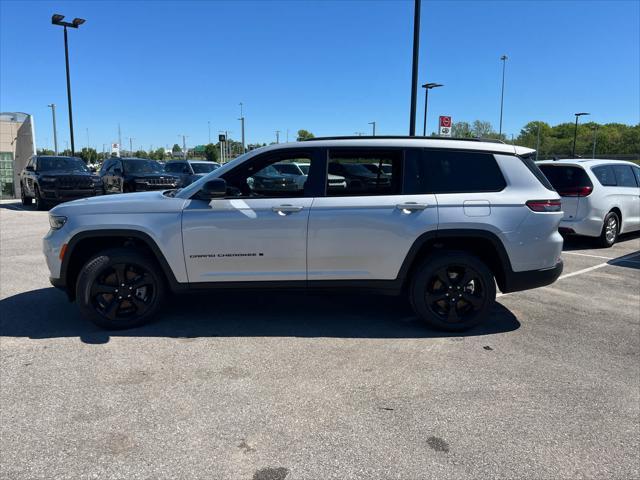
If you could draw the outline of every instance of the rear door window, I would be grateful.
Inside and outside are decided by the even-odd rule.
[[[611,165],[601,165],[603,166],[594,167],[592,170],[594,174],[602,186],[616,186],[617,184],[615,174],[613,169]]]
[[[407,193],[411,194],[428,193],[462,193],[485,192],[497,192],[502,190],[507,186],[501,171],[493,155],[488,153],[447,150],[424,150],[422,157],[411,156],[413,165],[408,166]]]
[[[625,165],[614,165],[613,168],[616,179],[617,185],[621,187],[637,187],[637,186],[631,166]]]
[[[402,168],[403,152],[399,150],[355,149],[336,149],[329,152],[327,196],[347,196],[396,195],[400,193],[402,186]],[[374,173],[367,165],[374,165],[378,167]],[[388,166],[388,174],[383,170],[382,166]]]

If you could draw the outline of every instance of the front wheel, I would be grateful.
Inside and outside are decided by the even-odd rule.
[[[36,185],[35,184],[34,188],[35,206],[37,210],[42,211],[49,209],[47,204],[42,197],[41,193],[38,186]]]
[[[159,308],[164,295],[164,278],[155,261],[144,253],[134,249],[111,249],[100,253],[89,260],[83,267],[78,278],[76,288],[76,296],[82,315],[105,329],[123,329],[137,327],[152,320]]]
[[[435,253],[423,261],[414,275],[410,289],[411,303],[416,313],[430,325],[441,330],[454,331],[464,331],[477,325],[486,320],[495,301],[496,291],[494,278],[488,267],[476,257],[464,252],[445,251],[441,253]]]
[[[601,247],[608,248],[612,246],[616,242],[619,232],[620,228],[620,224],[618,216],[613,212],[609,212],[604,219],[603,226],[600,237],[598,239],[598,243]]]
[[[25,188],[23,184],[20,185],[21,193],[21,199],[22,205],[27,206],[31,205],[32,203],[32,197],[26,195],[25,192]]]

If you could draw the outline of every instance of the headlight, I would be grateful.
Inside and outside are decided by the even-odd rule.
[[[57,230],[63,227],[67,221],[67,217],[63,216],[50,215],[49,220],[50,226],[52,230]]]

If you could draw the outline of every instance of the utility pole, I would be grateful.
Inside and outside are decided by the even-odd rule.
[[[414,21],[413,44],[412,80],[411,89],[410,114],[410,121],[409,136],[415,136],[416,114],[417,89],[418,85],[418,73],[419,51],[420,27],[420,14],[421,0],[415,0],[414,7]]]
[[[276,144],[279,144],[279,137],[280,131],[278,130],[275,131],[276,137]]]
[[[54,143],[54,147],[55,155],[57,156],[59,152],[58,151],[57,135],[56,120],[55,111],[56,105],[52,103],[48,105],[52,110],[53,127]]]
[[[243,155],[246,151],[245,140],[245,119],[243,115],[243,103],[241,102],[239,103],[240,109],[240,117],[239,119],[241,123],[241,135],[242,147],[242,151]]]
[[[503,114],[503,104],[504,94],[505,78],[505,74],[506,60],[509,58],[505,55],[501,55],[500,60],[503,62],[502,81],[501,95],[500,112],[499,132],[500,136],[502,134]]]
[[[179,134],[178,137],[182,137],[183,143],[183,157],[186,161],[187,158],[187,154],[186,141],[187,136],[183,134]]]
[[[372,136],[376,136],[376,122],[374,121],[367,123],[371,125],[372,125]]]
[[[132,156],[133,156],[133,142],[134,138],[133,137],[129,137],[130,148],[129,155]]]

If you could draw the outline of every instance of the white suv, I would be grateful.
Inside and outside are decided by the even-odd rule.
[[[563,219],[560,225],[560,232],[569,235],[573,234],[596,237],[601,246],[609,247],[614,244],[619,234],[640,230],[640,167],[634,163],[614,160],[594,160],[565,159],[539,162],[538,165],[562,198]]]
[[[249,152],[183,189],[107,196],[61,204],[50,212],[51,229],[44,240],[44,249],[53,285],[65,289],[86,317],[106,328],[124,328],[140,325],[155,316],[167,289],[176,292],[214,288],[356,289],[395,295],[406,293],[418,315],[435,327],[451,330],[466,330],[487,318],[496,296],[496,283],[504,293],[551,284],[562,272],[561,252],[563,240],[557,229],[562,216],[559,197],[530,158],[531,150],[501,143],[401,137],[342,137],[274,145]],[[310,164],[308,177],[303,187],[282,175],[270,175],[274,163]],[[347,185],[334,188],[328,182],[329,170],[345,171]],[[371,174],[362,164],[391,165],[390,173]]]

